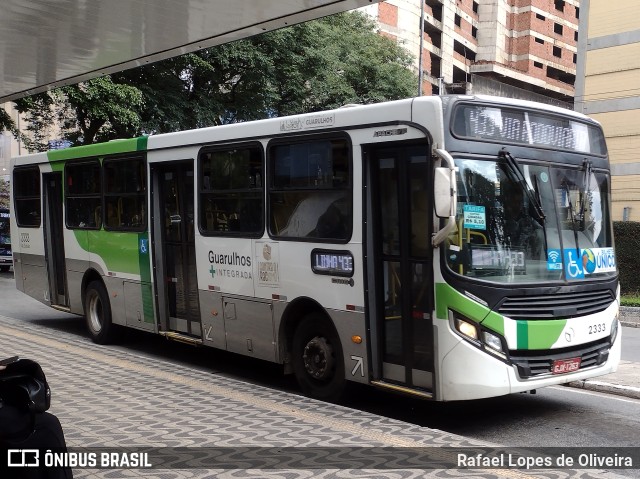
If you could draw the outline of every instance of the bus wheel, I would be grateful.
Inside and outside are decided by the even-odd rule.
[[[293,369],[298,383],[304,394],[308,396],[327,401],[335,401],[339,400],[346,386],[343,355],[340,341],[335,329],[323,315],[316,313],[305,316],[295,330],[292,347]]]
[[[101,281],[93,281],[88,285],[85,296],[85,314],[88,330],[92,340],[98,344],[107,344],[111,342],[115,339],[115,325],[112,324],[112,320],[110,302],[106,289]]]

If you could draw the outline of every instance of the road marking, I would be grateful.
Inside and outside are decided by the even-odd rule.
[[[548,386],[544,389],[550,389],[567,392],[568,391],[575,393],[588,395],[603,396],[610,399],[629,403],[636,404],[640,403],[640,400],[631,398],[626,398],[612,394],[604,392],[578,388],[564,386],[560,385],[561,386]]]

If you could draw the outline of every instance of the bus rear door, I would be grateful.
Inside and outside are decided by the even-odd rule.
[[[156,280],[160,318],[160,332],[177,333],[198,342],[201,337],[201,321],[199,305],[195,253],[194,208],[194,165],[192,160],[153,165],[152,173],[153,203],[154,212],[153,223],[153,245],[156,264]]]
[[[47,268],[50,296],[50,302],[52,306],[68,307],[68,299],[64,239],[63,212],[62,173],[57,172],[43,174],[43,191],[44,217],[45,259]]]

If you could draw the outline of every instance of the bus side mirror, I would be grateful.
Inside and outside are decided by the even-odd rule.
[[[445,149],[435,149],[434,152],[443,162],[446,166],[435,168],[434,181],[434,206],[436,215],[441,218],[447,218],[449,219],[445,227],[435,233],[432,239],[432,246],[437,247],[451,232],[455,230],[456,224],[455,218],[457,209],[457,190],[456,169],[454,161],[450,154]]]
[[[435,167],[434,188],[434,202],[436,215],[441,218],[446,218],[450,216],[455,209],[455,206],[457,198],[452,196],[451,181],[451,171],[445,167]]]

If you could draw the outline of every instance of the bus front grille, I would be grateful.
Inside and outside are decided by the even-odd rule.
[[[579,370],[603,364],[607,360],[611,344],[609,338],[605,338],[601,340],[570,348],[564,348],[560,350],[527,351],[521,350],[513,350],[509,351],[509,360],[517,367],[520,378],[525,379],[552,374],[552,368],[554,361],[564,359],[581,357],[581,361]]]
[[[498,309],[498,313],[513,319],[541,320],[546,319],[564,319],[598,313],[605,310],[616,299],[610,289],[603,290],[563,293],[557,293],[545,295],[510,297],[505,298]]]

